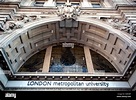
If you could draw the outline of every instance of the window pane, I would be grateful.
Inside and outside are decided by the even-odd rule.
[[[92,4],[93,8],[101,8],[101,5],[99,4]]]
[[[59,2],[57,2],[56,5],[57,6],[65,5],[65,3]]]
[[[79,3],[70,3],[73,5],[79,5]]]
[[[36,6],[40,7],[44,5],[44,2],[35,2],[34,6]]]

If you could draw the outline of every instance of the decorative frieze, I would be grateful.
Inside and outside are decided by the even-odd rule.
[[[70,18],[75,19],[76,19],[76,17],[80,15],[80,7],[76,5],[71,5],[71,3],[70,2],[66,2],[65,5],[58,6],[58,13],[57,11],[58,16],[61,16],[62,20],[65,19],[72,19]]]
[[[125,32],[130,34],[134,36],[135,36],[136,32],[136,24],[132,24],[132,26],[127,19],[123,20],[116,18],[110,18],[108,19],[107,20],[108,24],[112,26],[116,29],[118,29]]]

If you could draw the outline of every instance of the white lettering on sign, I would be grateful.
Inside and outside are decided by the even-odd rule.
[[[70,47],[74,48],[74,43],[62,43],[62,47]]]

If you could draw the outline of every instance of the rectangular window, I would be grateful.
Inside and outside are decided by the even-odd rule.
[[[40,3],[40,1],[36,1],[34,5],[35,6],[42,7],[44,4],[45,3],[41,1]]]
[[[57,6],[65,5],[65,3],[63,2],[57,2],[56,5]]]
[[[95,8],[101,8],[101,5],[98,3],[92,3],[92,7]]]
[[[73,5],[77,5],[78,7],[79,3],[70,3]]]
[[[36,0],[35,4],[44,4],[44,2],[40,2],[39,0],[39,2],[37,1]]]

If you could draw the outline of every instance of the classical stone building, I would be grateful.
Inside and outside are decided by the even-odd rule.
[[[116,91],[120,90],[125,91],[136,91],[136,22],[136,0],[66,0],[20,0],[0,0],[0,75],[0,88],[2,91],[9,90],[15,91],[28,90],[38,90],[42,91],[51,90],[78,90],[101,91],[101,90],[108,91]]]

